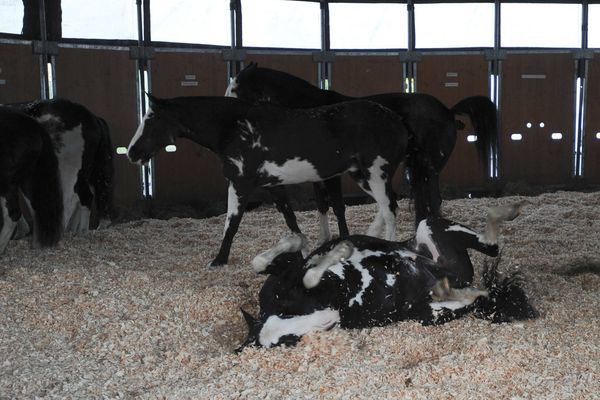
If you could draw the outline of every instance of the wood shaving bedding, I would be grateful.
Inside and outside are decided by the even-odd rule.
[[[238,308],[258,313],[257,294],[265,277],[253,274],[249,261],[287,233],[282,217],[271,207],[247,213],[234,242],[228,267],[206,268],[219,247],[224,216],[200,220],[185,218],[134,221],[62,241],[57,249],[31,250],[26,240],[11,242],[0,262],[0,398],[73,398],[316,399],[320,398],[441,399],[479,398],[518,399],[598,399],[600,386],[600,193],[559,192],[533,197],[508,197],[497,199],[463,199],[443,202],[445,216],[478,229],[483,229],[487,207],[527,199],[530,203],[519,218],[502,226],[503,261],[500,268],[505,271],[520,270],[526,279],[526,287],[542,317],[534,321],[495,325],[470,317],[437,327],[425,327],[410,321],[379,328],[346,331],[338,329],[306,335],[296,348],[248,349],[237,355],[232,352],[245,338],[246,327]],[[347,207],[349,231],[362,234],[375,214],[375,205]],[[318,235],[316,212],[300,212],[297,220],[314,248]],[[400,202],[397,238],[408,238],[414,226],[407,201]],[[473,254],[477,269],[484,257]]]

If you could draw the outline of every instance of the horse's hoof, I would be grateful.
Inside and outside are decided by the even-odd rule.
[[[208,265],[209,268],[215,268],[222,267],[228,264],[226,262],[222,262],[215,259],[216,260],[211,261]]]

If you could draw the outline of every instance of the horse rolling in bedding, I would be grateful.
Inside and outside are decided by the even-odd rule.
[[[489,159],[491,152],[499,149],[498,141],[496,107],[487,97],[477,96],[465,98],[449,109],[432,95],[413,93],[384,93],[361,98],[382,104],[402,117],[409,136],[406,163],[411,190],[414,198],[416,223],[430,216],[438,215],[441,205],[441,198],[439,184],[439,176],[451,154],[456,143],[457,127],[462,124],[455,119],[457,115],[469,115],[478,138],[475,144],[481,161],[485,165]],[[226,96],[236,97],[257,104],[269,103],[294,108],[311,108],[356,99],[330,90],[323,90],[298,77],[281,71],[260,67],[255,63],[251,63],[242,70],[227,88]],[[324,242],[330,238],[326,215],[330,202],[337,218],[340,236],[348,235],[348,231],[344,216],[344,205],[341,193],[341,183],[339,177],[334,177],[323,185],[315,185],[315,195],[320,215],[322,237],[319,241]]]
[[[473,268],[466,249],[471,248],[490,256],[498,256],[498,228],[501,221],[513,219],[519,214],[522,204],[490,209],[485,233],[481,234],[463,225],[438,217],[431,217],[420,222],[415,236],[406,242],[392,242],[366,236],[354,235],[328,242],[304,259],[301,252],[306,245],[306,239],[298,233],[284,238],[274,247],[258,255],[251,263],[256,272],[270,274],[259,293],[260,314],[256,319],[242,309],[248,328],[248,338],[238,350],[249,345],[268,347],[284,344],[295,344],[303,335],[313,331],[327,330],[338,324],[341,328],[360,328],[386,325],[397,321],[416,320],[426,325],[445,323],[470,313],[493,322],[504,322],[537,317],[537,312],[528,299],[516,274],[500,279],[496,264],[486,264],[484,275],[485,290],[473,288]]]
[[[311,109],[295,110],[272,105],[255,106],[241,100],[227,97],[187,97],[163,100],[149,96],[150,106],[128,147],[128,156],[132,162],[145,163],[161,149],[175,142],[178,137],[185,137],[216,153],[222,161],[224,175],[229,182],[227,215],[222,243],[216,258],[211,262],[212,266],[227,264],[231,245],[243,215],[250,194],[257,187],[267,188],[273,194],[277,207],[284,215],[286,223],[292,232],[300,232],[294,214],[286,200],[282,185],[322,181],[347,173],[378,203],[378,214],[369,229],[369,235],[378,235],[385,227],[385,237],[393,241],[395,229],[396,198],[391,186],[391,179],[398,165],[404,160],[408,137],[400,116],[376,103],[362,100],[345,102]]]
[[[30,208],[33,221],[33,235],[32,246],[35,248],[55,245],[60,239],[62,232],[61,218],[63,209],[61,185],[58,168],[58,162],[51,139],[43,127],[32,118],[12,107],[0,106],[0,254],[3,253],[17,226],[22,217],[18,196],[23,195]]]

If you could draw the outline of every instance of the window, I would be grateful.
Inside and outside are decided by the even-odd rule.
[[[501,5],[501,47],[558,47],[573,48],[581,46],[581,22],[582,6],[577,4],[556,4],[509,3]]]
[[[303,48],[321,49],[321,17],[320,4],[311,2],[271,0],[242,0],[243,45],[251,47]]]
[[[62,0],[62,29],[63,37],[68,38],[109,39],[137,39],[137,14],[135,1],[111,0],[105,0],[101,1],[93,0]]]
[[[600,4],[589,4],[588,7],[588,47],[593,48],[600,48]]]
[[[151,37],[153,41],[175,42],[229,46],[231,42],[231,22],[229,1],[219,0],[152,0],[150,4],[151,8]]]
[[[416,39],[415,48],[447,48],[470,47],[494,47],[494,4],[490,3],[456,3],[454,4],[415,4],[415,35]]]
[[[336,49],[382,49],[407,48],[408,39],[407,12],[405,4],[371,4],[329,3],[330,15],[330,34],[331,48]]]
[[[22,0],[0,0],[0,32],[16,34],[21,34],[22,30],[24,10]]]

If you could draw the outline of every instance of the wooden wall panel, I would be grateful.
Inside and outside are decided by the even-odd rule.
[[[99,116],[104,118],[110,126],[113,149],[120,147],[127,147],[137,127],[136,108],[136,75],[135,62],[129,59],[127,51],[61,48],[56,60],[57,96],[69,99],[82,104]],[[139,167],[130,163],[126,156],[114,154],[115,178],[114,201],[117,206],[128,207],[134,204],[141,196]]]
[[[155,198],[157,202],[169,204],[185,204],[204,199],[225,199],[227,194],[226,183],[223,177],[221,163],[217,156],[208,150],[186,139],[178,139],[176,152],[168,153],[161,151],[155,158]],[[152,60],[152,91],[155,96],[166,98],[184,96],[223,96],[227,86],[227,67],[220,54],[180,53],[161,53]]]
[[[502,65],[501,137],[502,155],[500,162],[500,177],[505,181],[519,181],[535,184],[563,184],[569,182],[572,176],[574,113],[574,62],[570,54],[538,54],[534,55],[509,55]],[[521,133],[523,137],[522,141],[512,141],[509,136],[513,133]],[[560,132],[563,136],[562,140],[551,140],[552,132]],[[526,123],[532,123],[531,128],[527,128]]]
[[[400,92],[404,89],[402,83],[403,77],[403,67],[399,57],[395,56],[337,56],[333,64],[332,89],[349,96],[366,96],[381,93],[396,92]]]
[[[463,99],[470,96],[481,95],[488,96],[488,63],[482,55],[437,55],[435,56],[424,56],[417,66],[417,92],[433,95],[450,108]],[[465,129],[457,132],[456,144],[451,156],[441,175],[440,180],[442,186],[452,186],[466,188],[483,186],[487,181],[487,166],[483,166],[478,157],[475,144],[467,141],[467,136],[474,132],[468,118],[458,117],[466,125]]]
[[[596,134],[600,133],[600,57],[597,53],[595,59],[591,60],[589,64],[589,79],[587,83],[587,90],[588,100],[586,112],[584,148],[584,180],[589,183],[596,184],[600,184],[600,139],[596,138]]]
[[[41,87],[40,79],[39,56],[32,54],[32,48],[30,44],[8,44],[0,43],[0,104],[8,103],[23,102],[39,99]]]

